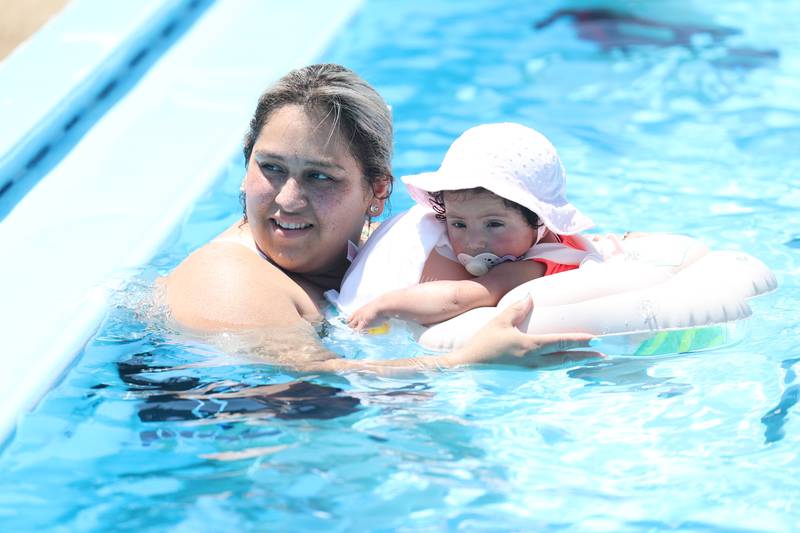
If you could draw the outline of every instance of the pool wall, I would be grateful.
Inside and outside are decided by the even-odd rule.
[[[238,149],[257,97],[264,87],[292,68],[313,62],[361,4],[361,0],[344,0],[340,2],[253,0],[114,2],[113,8],[101,0],[74,0],[66,9],[0,64],[0,108],[6,118],[0,141],[0,192],[0,203],[5,202],[0,232],[4,276],[0,277],[0,317],[4,329],[0,388],[6,396],[0,408],[0,442],[12,432],[20,415],[35,406],[68,366],[104,317],[111,292],[154,255],[184,218],[198,197],[221,175]],[[156,58],[127,91],[110,104],[73,145],[67,132],[82,114],[91,114],[93,102],[101,100],[113,85],[168,31],[175,18],[195,10],[198,18]],[[64,152],[42,178],[22,185],[25,192],[14,197],[15,186],[36,172],[39,154]]]

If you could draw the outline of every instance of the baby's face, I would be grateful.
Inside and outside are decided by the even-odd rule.
[[[444,191],[444,199],[448,237],[456,255],[464,253],[474,256],[480,253],[490,252],[500,257],[507,255],[522,256],[532,246],[536,237],[536,229],[530,226],[523,215],[519,210],[506,206],[502,198],[490,192],[468,193],[456,191]]]

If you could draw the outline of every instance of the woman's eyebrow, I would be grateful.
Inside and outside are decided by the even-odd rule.
[[[301,160],[304,165],[324,168],[337,169],[341,171],[346,170],[342,166],[330,160],[318,159],[311,159],[297,158]],[[255,157],[258,159],[273,159],[282,162],[286,162],[287,158],[279,154],[265,151],[255,151]]]
[[[346,170],[342,166],[332,161],[320,160],[305,160],[305,164],[309,166],[336,169],[342,171]]]
[[[283,161],[285,158],[278,154],[261,150],[254,150],[254,156],[258,158],[268,158],[275,159]]]

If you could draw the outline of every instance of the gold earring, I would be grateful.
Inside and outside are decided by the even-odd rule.
[[[369,208],[369,213],[374,216],[375,215],[377,215],[380,209],[378,205],[372,204]]]

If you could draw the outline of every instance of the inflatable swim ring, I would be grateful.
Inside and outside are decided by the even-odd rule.
[[[613,236],[582,238],[588,252],[579,269],[539,278],[520,285],[504,296],[496,307],[479,308],[427,328],[421,326],[412,328],[417,342],[429,350],[450,350],[461,345],[484,324],[509,305],[530,294],[534,302],[534,311],[519,328],[530,333],[584,332],[598,336],[618,353],[642,354],[673,353],[714,347],[729,342],[736,329],[734,323],[751,315],[748,299],[775,289],[777,285],[774,275],[761,261],[746,253],[734,251],[712,251],[698,240],[681,235],[653,234],[619,241]],[[345,316],[385,292],[412,286],[418,282],[425,260],[446,229],[427,209],[416,205],[411,210],[385,221],[370,238],[356,257],[343,281],[340,292],[330,291],[326,296]]]

